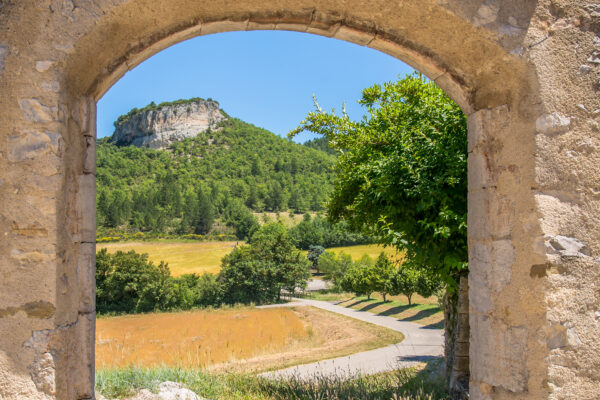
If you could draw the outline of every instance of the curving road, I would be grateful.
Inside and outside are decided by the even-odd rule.
[[[381,316],[336,305],[329,302],[295,298],[289,303],[264,306],[264,308],[277,307],[289,307],[312,306],[398,331],[404,334],[405,339],[400,343],[373,350],[357,353],[351,355],[297,366],[261,374],[266,377],[281,377],[296,376],[301,379],[307,378],[317,375],[342,375],[349,376],[357,374],[371,374],[409,367],[421,362],[443,355],[443,329],[431,329],[415,323],[398,320],[392,317]]]

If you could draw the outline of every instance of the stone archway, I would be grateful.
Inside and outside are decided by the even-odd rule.
[[[0,312],[0,394],[8,399],[27,398],[89,399],[93,397],[95,210],[95,101],[129,69],[165,47],[194,36],[234,30],[267,29],[298,30],[367,45],[404,60],[430,77],[460,104],[469,117],[469,156],[470,335],[471,395],[474,399],[594,398],[600,390],[600,351],[597,334],[600,312],[600,222],[595,214],[600,207],[600,174],[595,173],[600,160],[598,75],[600,62],[600,7],[574,0],[464,0],[406,0],[399,2],[347,0],[280,0],[274,3],[251,0],[201,2],[196,0],[23,0],[0,4]]]

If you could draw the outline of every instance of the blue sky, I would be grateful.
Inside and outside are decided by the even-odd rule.
[[[334,108],[338,111],[345,100],[349,115],[356,119],[363,115],[363,109],[355,102],[360,98],[361,90],[373,84],[397,79],[398,75],[410,74],[413,70],[401,61],[375,50],[338,40],[304,33],[277,31],[255,31],[251,32],[232,32],[198,37],[175,45],[157,54],[129,72],[110,89],[98,103],[98,138],[113,134],[113,120],[135,107],[142,107],[153,101],[157,103],[183,98],[200,97],[218,100],[222,108],[231,115],[282,135],[294,128],[313,107],[312,95],[315,94],[321,106],[328,111]],[[311,136],[307,134],[296,139],[302,142]]]

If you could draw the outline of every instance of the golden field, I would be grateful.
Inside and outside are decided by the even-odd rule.
[[[145,253],[149,254],[149,259],[157,264],[161,261],[167,262],[173,276],[178,276],[184,274],[195,273],[199,274],[208,273],[217,273],[220,271],[221,259],[227,254],[232,251],[236,244],[243,244],[243,242],[184,242],[157,241],[153,242],[129,242],[98,244],[96,249],[106,248],[110,254],[120,250],[125,251],[135,250],[138,253]]]
[[[138,253],[149,253],[149,259],[157,264],[161,261],[167,262],[173,276],[179,276],[183,274],[194,273],[200,274],[205,273],[216,273],[220,272],[221,259],[237,245],[245,244],[242,242],[202,242],[151,241],[147,242],[127,242],[98,244],[97,249],[107,248],[109,253],[134,250]],[[359,245],[353,246],[330,248],[326,251],[336,253],[343,252],[350,255],[355,260],[359,260],[365,253],[374,259],[383,251],[389,255],[395,255],[396,251],[390,247],[386,248],[378,245]]]
[[[300,223],[304,219],[304,214],[301,213],[297,214],[289,212],[282,212],[278,213],[272,212],[265,212],[261,213],[253,213],[258,222],[262,225],[265,223],[266,218],[268,222],[272,222],[281,221],[288,229]],[[310,212],[311,217],[315,217],[318,213]]]
[[[372,258],[376,258],[383,252],[390,257],[394,257],[396,260],[399,256],[401,261],[402,257],[401,253],[396,252],[398,251],[392,247],[385,247],[380,245],[374,244],[369,245],[360,245],[329,248],[325,250],[328,252],[337,254],[341,252],[351,256],[354,261],[360,260],[365,254]]]
[[[134,365],[148,367],[165,365],[186,368],[203,368],[253,371],[273,369],[349,354],[399,342],[404,338],[400,333],[311,307],[250,309],[249,307],[170,313],[161,313],[99,318],[96,323],[96,369],[123,367]]]

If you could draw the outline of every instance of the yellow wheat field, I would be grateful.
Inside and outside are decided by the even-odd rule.
[[[133,250],[139,253],[147,253],[150,260],[157,264],[163,261],[168,263],[172,276],[179,276],[183,274],[195,273],[200,274],[205,273],[219,273],[221,264],[221,259],[233,250],[236,245],[244,244],[244,242],[183,242],[158,241],[154,242],[139,242],[105,243],[97,245],[98,250],[106,247],[109,253],[120,251],[128,251]],[[385,247],[373,244],[331,248],[327,249],[328,252],[349,254],[356,261],[366,254],[375,259],[383,251],[390,256],[396,255],[396,250],[391,247]]]
[[[402,254],[399,254],[395,248],[391,247],[385,247],[380,245],[374,244],[368,245],[360,245],[329,248],[325,250],[328,252],[337,254],[341,252],[351,256],[354,261],[360,260],[364,255],[368,255],[370,257],[374,259],[378,257],[381,252],[383,252],[390,257],[392,257],[400,262],[403,258]]]
[[[106,248],[110,254],[119,251],[128,251],[133,250],[139,253],[145,253],[149,254],[149,259],[157,264],[161,261],[167,262],[173,276],[178,276],[184,274],[195,273],[199,274],[206,273],[218,273],[220,270],[221,260],[226,254],[230,253],[237,244],[243,244],[243,242],[180,242],[158,241],[154,242],[130,242],[98,244],[97,249]]]
[[[185,312],[148,314],[101,318],[96,321],[96,369],[132,366],[152,367],[161,365],[191,368],[262,370],[340,356],[399,342],[403,338],[401,334],[387,329],[310,307],[301,307],[297,309],[283,308],[256,309],[251,308],[204,310]]]
[[[131,365],[153,366],[163,364],[191,368],[201,368],[210,365],[237,359],[245,359],[265,353],[278,352],[304,339],[309,335],[299,317],[289,309],[274,308],[272,309],[231,309],[211,311],[199,311],[176,313],[163,313],[103,318],[97,320],[96,337],[96,364],[99,369],[107,366],[120,367]]]

